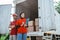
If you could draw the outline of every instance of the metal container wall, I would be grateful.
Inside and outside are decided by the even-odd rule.
[[[39,17],[38,15],[39,19],[39,28],[40,26],[43,31],[48,31],[52,29],[55,29],[55,22],[54,24],[55,21],[54,12],[55,14],[54,9],[53,0],[38,0],[38,13]]]
[[[0,34],[4,34],[9,32],[9,29],[8,28],[10,23],[11,17],[10,19],[11,9],[12,5],[10,4],[6,4],[8,5],[0,5]]]

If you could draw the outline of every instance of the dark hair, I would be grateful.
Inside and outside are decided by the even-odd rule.
[[[21,14],[25,12],[21,12],[19,16],[21,17]]]

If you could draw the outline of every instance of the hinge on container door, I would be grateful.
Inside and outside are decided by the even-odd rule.
[[[41,19],[41,15],[40,17],[37,17]]]
[[[40,7],[37,8],[40,9]]]

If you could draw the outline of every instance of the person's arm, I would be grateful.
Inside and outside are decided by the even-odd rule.
[[[22,22],[21,26],[27,27],[27,24],[23,22]]]
[[[15,28],[15,25],[11,25],[11,29]]]
[[[19,26],[24,26],[25,23],[23,21],[22,24]]]
[[[10,31],[12,29],[16,26],[14,25],[10,25],[9,28]]]
[[[24,27],[27,27],[27,24],[25,24]]]
[[[15,26],[12,21],[9,26],[9,30],[13,29]]]
[[[16,23],[15,27],[18,29],[20,26],[19,20],[17,20]]]
[[[11,31],[11,28],[12,22],[10,22],[9,27],[9,31]]]

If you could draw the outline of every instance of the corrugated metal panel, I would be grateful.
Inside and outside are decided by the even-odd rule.
[[[56,31],[57,34],[60,34],[60,15],[55,9],[55,19]]]
[[[54,29],[55,28],[54,24],[55,26],[54,21],[54,11],[53,0],[38,0],[38,7],[39,7],[41,8],[37,10],[39,10],[39,15],[38,13],[39,17],[41,17],[39,21],[40,28],[41,26],[43,30],[43,31],[47,31],[51,29]]]
[[[10,17],[11,9],[12,5],[8,4],[10,5],[0,5],[0,33],[3,34],[8,33],[9,30],[8,29],[10,21]]]

